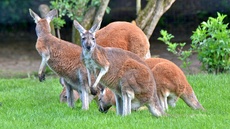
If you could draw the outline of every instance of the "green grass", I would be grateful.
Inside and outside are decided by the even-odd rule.
[[[71,109],[64,103],[59,103],[59,94],[62,89],[57,78],[47,78],[45,82],[40,83],[37,79],[0,79],[0,129],[24,128],[40,129],[44,128],[49,129],[64,129],[80,128],[84,129],[93,128],[117,128],[121,129],[126,128],[138,128],[136,129],[145,128],[150,128],[165,129],[169,128],[178,129],[184,128],[189,129],[222,129],[230,127],[230,94],[229,96],[230,88],[230,75],[226,74],[220,75],[210,75],[201,74],[197,75],[191,75],[187,77],[194,90],[199,100],[206,110],[207,111],[198,111],[190,109],[182,100],[178,100],[176,108],[169,108],[168,112],[169,116],[158,118],[153,117],[147,110],[143,110],[134,112],[130,115],[125,117],[117,116],[115,112],[111,110],[106,114],[100,113],[98,110],[95,102],[91,103],[90,110],[86,111],[81,110],[81,102],[76,103],[76,108]]]

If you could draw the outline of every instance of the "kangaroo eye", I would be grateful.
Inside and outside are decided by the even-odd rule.
[[[83,37],[82,36],[82,40],[85,40],[87,38]]]
[[[94,36],[92,39],[93,40],[95,40]]]

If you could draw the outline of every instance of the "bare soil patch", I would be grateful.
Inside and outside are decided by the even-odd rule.
[[[27,77],[36,74],[38,70],[40,64],[41,58],[35,48],[36,39],[32,40],[18,40],[10,39],[8,40],[2,41],[0,44],[0,77],[2,78],[17,77]],[[166,50],[167,46],[165,44],[161,43],[158,41],[152,41],[151,44],[151,52],[152,56],[156,56],[158,57],[165,58],[172,61],[179,66],[181,65],[181,61],[178,60],[176,56]],[[197,62],[196,55],[192,55],[192,62],[191,69],[192,73],[196,73],[200,72],[199,68],[200,64],[198,60]]]
[[[9,40],[11,41],[6,41],[2,43],[0,43],[0,77],[16,77],[14,76],[22,77],[26,77],[33,74],[34,72],[38,70],[41,58],[37,52],[35,48],[35,41],[15,41]]]

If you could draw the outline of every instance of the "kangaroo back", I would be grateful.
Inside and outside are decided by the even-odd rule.
[[[166,105],[164,107],[167,111],[167,103],[171,105],[171,106],[175,106],[175,104],[177,100],[179,97],[190,107],[194,109],[204,109],[199,102],[191,86],[187,80],[186,77],[181,69],[176,65],[172,62],[168,60],[159,58],[153,58],[151,59],[146,59],[147,62],[145,63],[150,64],[150,67],[154,66],[152,69],[153,74],[154,74],[157,86],[158,94],[159,98],[161,99],[162,105]],[[151,63],[152,61],[152,65]]]
[[[144,58],[149,58],[151,57],[149,49],[150,49],[150,45],[148,40],[146,36],[142,30],[132,23],[126,22],[116,21],[118,22],[113,22],[97,31],[96,34],[96,42],[100,45],[104,47],[112,47],[121,48],[121,49],[130,51],[138,55],[139,57]]]

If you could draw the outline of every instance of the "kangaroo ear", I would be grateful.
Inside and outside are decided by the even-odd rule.
[[[81,34],[85,33],[86,31],[75,19],[74,21],[74,25],[75,27],[80,33]]]
[[[37,23],[41,18],[35,13],[30,9],[29,8],[29,12],[33,19],[34,19],[35,23]]]
[[[55,9],[52,10],[48,13],[46,15],[46,19],[49,24],[52,20],[57,14],[57,10]]]
[[[97,31],[97,29],[98,31],[101,25],[101,23],[102,21],[98,22],[97,24],[93,25],[89,31],[93,33]]]

